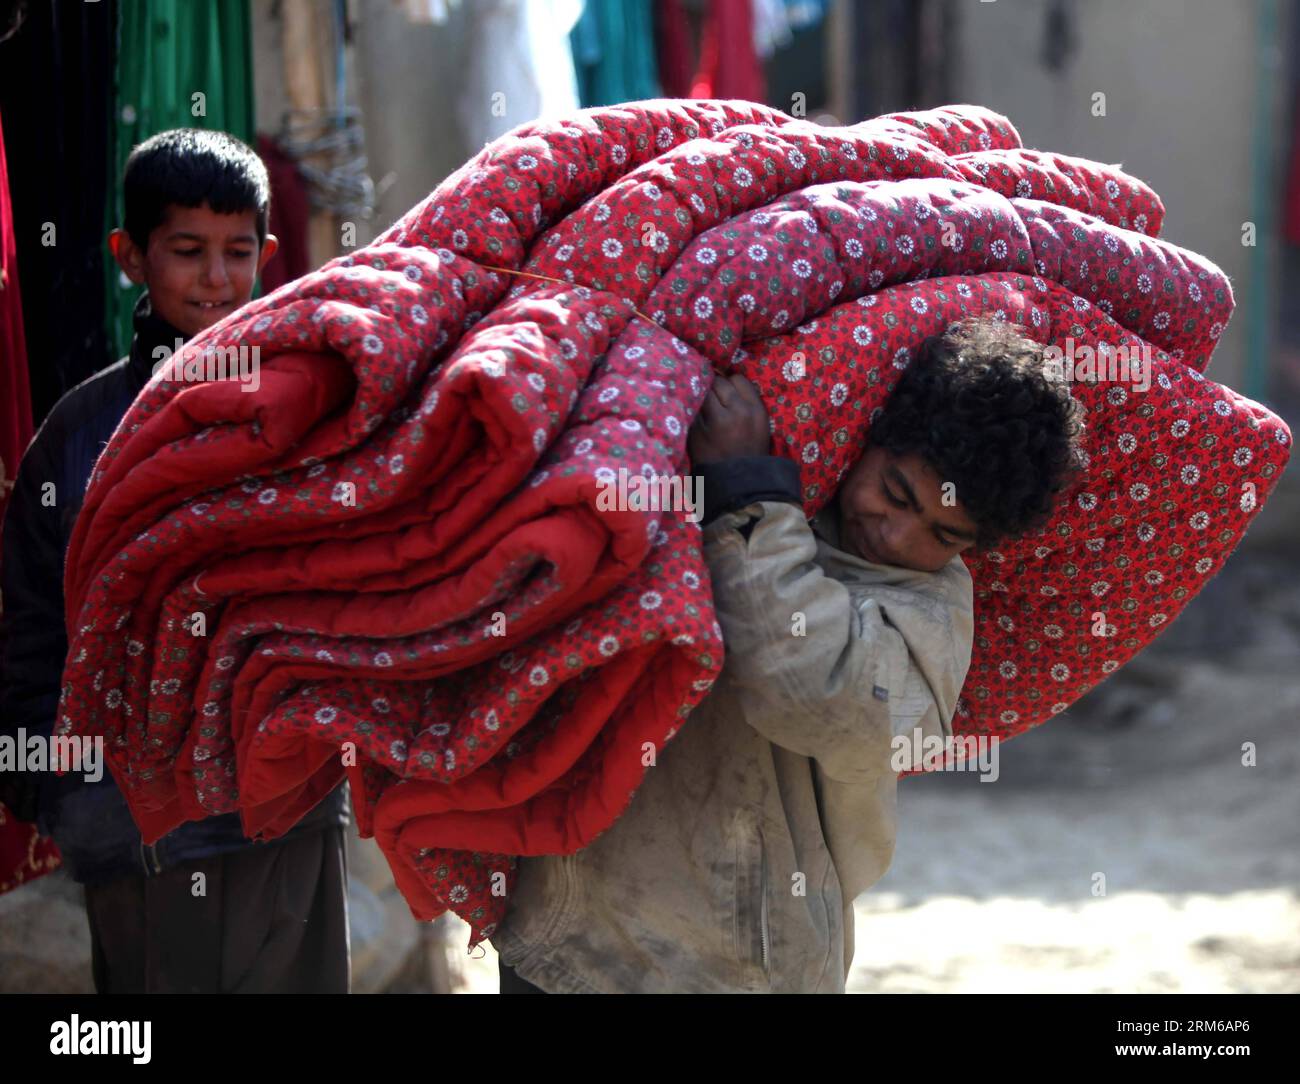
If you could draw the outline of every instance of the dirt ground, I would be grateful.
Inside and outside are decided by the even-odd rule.
[[[900,791],[900,838],[891,872],[857,902],[857,949],[849,989],[867,992],[1300,992],[1300,810],[1296,719],[1300,719],[1300,675],[1293,659],[1290,668],[1231,669],[1206,663],[1178,663],[1176,697],[1152,697],[1141,721],[1113,729],[1080,711],[1004,747],[998,782],[948,776],[915,780]],[[1256,742],[1258,766],[1243,767],[1241,743]],[[1093,894],[1096,875],[1104,874],[1104,894]]]
[[[1300,992],[1300,572],[1289,558],[1238,554],[1155,644],[1058,719],[1001,747],[1000,779],[984,784],[975,774],[947,773],[905,781],[900,789],[900,832],[893,866],[881,881],[857,901],[856,952],[848,989],[854,992]],[[458,924],[451,933],[451,961],[457,989],[492,992],[497,988],[495,952],[477,961],[465,957],[465,927]],[[1254,743],[1256,766],[1242,765],[1245,742]]]

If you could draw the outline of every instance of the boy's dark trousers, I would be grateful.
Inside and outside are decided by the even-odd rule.
[[[498,956],[498,962],[500,981],[499,994],[545,994],[546,992],[519,976],[512,967],[505,965]]]
[[[350,976],[347,901],[347,867],[343,828],[333,825],[317,832],[190,861],[155,876],[132,875],[84,890],[92,941],[92,966],[97,993],[348,993]],[[205,874],[204,894],[195,895],[196,874]]]

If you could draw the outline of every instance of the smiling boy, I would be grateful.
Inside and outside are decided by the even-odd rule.
[[[745,377],[717,377],[690,435],[690,457],[703,478],[703,542],[727,656],[720,676],[677,735],[663,748],[620,818],[588,846],[573,855],[522,857],[508,915],[492,939],[500,954],[502,992],[844,992],[854,953],[853,902],[890,868],[896,836],[895,738],[948,739],[973,647],[973,584],[960,553],[1023,533],[1045,522],[1078,466],[1079,409],[1065,385],[1044,368],[1041,347],[1001,322],[971,321],[926,341],[870,428],[866,450],[841,480],[836,497],[809,522],[796,461],[770,453],[770,423],[756,388]]]
[[[276,251],[276,239],[267,232],[270,193],[265,167],[249,147],[225,133],[181,128],[153,136],[131,151],[124,172],[125,223],[108,237],[112,254],[130,281],[148,287],[135,306],[130,354],[69,391],[56,404],[24,455],[3,527],[4,656],[3,727],[49,738],[59,699],[66,642],[62,562],[94,463],[135,397],[174,348],[249,301],[258,273]],[[339,787],[282,838],[264,846],[245,839],[237,812],[186,824],[146,847],[111,773],[96,782],[44,772],[13,772],[0,776],[0,796],[16,815],[55,839],[71,877],[84,885],[96,990],[103,992],[347,992],[349,975],[343,829],[349,822],[346,788]],[[205,875],[206,895],[192,892],[198,873]]]

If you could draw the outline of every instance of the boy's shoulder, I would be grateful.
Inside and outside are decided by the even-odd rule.
[[[62,442],[71,435],[83,431],[100,417],[110,415],[116,410],[119,393],[124,390],[123,378],[130,359],[126,356],[91,375],[64,393],[50,410],[33,439],[33,447],[49,448]],[[115,428],[120,415],[111,424]]]

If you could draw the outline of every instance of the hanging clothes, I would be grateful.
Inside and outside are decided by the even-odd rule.
[[[123,221],[121,174],[132,147],[158,132],[183,126],[222,130],[252,145],[255,139],[251,28],[248,0],[135,0],[121,6],[116,84],[116,132],[108,184],[107,217],[101,228],[101,238]],[[108,331],[114,358],[125,354],[132,338],[132,311],[143,288],[129,282],[110,259],[103,281],[108,302]]]
[[[587,107],[662,97],[665,93],[660,81],[656,59],[654,18],[649,0],[589,0],[570,36],[573,60],[577,73],[581,105]]]
[[[448,21],[451,10],[459,5],[459,0],[394,0],[412,24],[432,24],[445,25]]]
[[[811,27],[824,20],[827,14],[829,0],[783,0],[786,11],[786,17],[788,24],[792,30],[797,30]]]
[[[0,523],[2,523],[22,455],[33,435],[33,427],[17,248],[3,139],[3,113],[0,113]],[[3,613],[3,597],[0,595],[0,613]]]
[[[657,67],[663,95],[667,97],[684,98],[689,96],[696,61],[694,53],[690,24],[681,0],[660,0],[654,6],[655,52]]]
[[[1282,200],[1283,208],[1283,235],[1286,241],[1294,245],[1300,245],[1300,109],[1296,109],[1292,126],[1290,157]]]
[[[785,0],[752,0],[753,38],[755,50],[758,57],[765,61],[774,54],[776,50],[791,43],[793,39]]]
[[[700,65],[692,84],[691,97],[702,99],[739,99],[760,103],[765,101],[765,77],[754,46],[753,23],[750,0],[710,0],[702,34]]]
[[[578,88],[568,37],[582,10],[582,0],[477,0],[465,8],[467,36],[465,90],[457,96],[457,117],[471,154],[518,125],[541,118],[562,116],[579,108]]]
[[[262,293],[266,293],[312,270],[309,252],[310,204],[306,183],[294,159],[285,153],[273,138],[259,133],[257,140],[257,152],[267,167],[271,190],[269,230],[280,241],[277,251],[261,272]]]
[[[22,453],[30,439],[33,431],[21,288],[18,270],[17,249],[3,140],[3,113],[0,113],[0,517],[2,517]]]
[[[41,837],[35,825],[17,820],[4,805],[0,803],[0,894],[10,891],[18,886],[59,868],[62,863],[61,855],[52,839]]]
[[[104,269],[106,260],[104,196],[112,121],[112,83],[116,52],[116,0],[95,3],[30,4],[22,26],[0,45],[0,109],[5,121],[3,138],[8,162],[27,164],[9,176],[14,232],[23,280],[22,303],[34,423],[38,423],[64,392],[113,361],[105,331]]]
[[[33,433],[17,248],[3,139],[3,121],[0,113],[0,523],[3,518],[21,456]],[[53,841],[40,838],[34,825],[18,820],[0,803],[0,894],[58,867],[62,861]],[[0,596],[0,613],[4,602]]]

